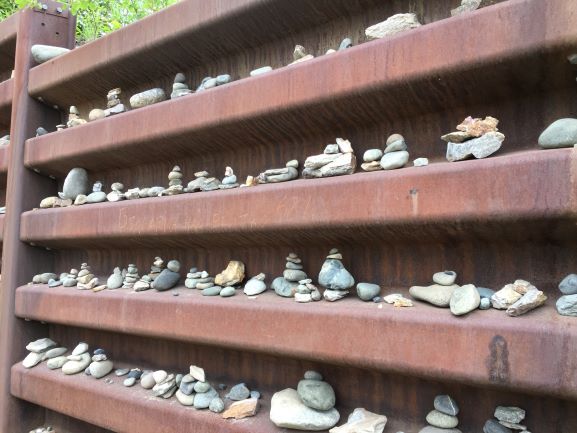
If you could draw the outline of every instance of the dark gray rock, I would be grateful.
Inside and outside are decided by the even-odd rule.
[[[495,420],[488,420],[485,424],[483,428],[483,433],[512,433],[512,431]]]
[[[438,411],[445,414],[452,416],[457,416],[459,412],[459,408],[456,402],[450,396],[446,395],[437,395],[434,400],[434,408]]]
[[[577,274],[569,274],[560,282],[559,286],[559,290],[565,295],[572,295],[577,294]]]
[[[249,398],[250,394],[250,391],[243,382],[232,387],[230,391],[226,397],[231,400],[238,401],[243,400]]]
[[[165,291],[170,289],[177,285],[180,278],[180,274],[172,271],[168,269],[165,269],[156,277],[151,286],[154,289],[158,291]]]
[[[369,301],[371,300],[380,294],[380,286],[376,284],[366,283],[358,283],[356,287],[358,296],[361,300],[365,301]]]
[[[304,405],[315,410],[326,411],[332,409],[335,405],[336,400],[334,391],[331,385],[326,382],[317,380],[310,380],[304,379],[299,382],[297,389],[298,394]]]

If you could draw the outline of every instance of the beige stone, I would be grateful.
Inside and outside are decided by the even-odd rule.
[[[242,419],[248,417],[254,416],[257,412],[259,405],[258,399],[254,398],[247,399],[235,402],[226,410],[222,413],[222,417],[226,419],[229,418]]]
[[[364,31],[368,40],[378,39],[412,29],[416,28],[421,26],[415,13],[406,13],[404,14],[397,14],[390,17],[386,20],[369,27]]]
[[[521,294],[514,290],[515,286],[514,284],[508,284],[497,292],[491,297],[491,303],[493,308],[500,309],[506,309],[512,305],[519,300],[522,296]]]
[[[524,295],[516,302],[507,309],[506,313],[510,316],[516,317],[524,314],[544,304],[548,297],[541,291],[535,288],[530,290]]]
[[[328,433],[381,433],[383,432],[387,422],[387,417],[383,415],[379,415],[371,412],[363,408],[357,408],[349,415],[347,423],[341,426],[330,429]]]
[[[231,260],[226,269],[215,277],[215,284],[223,287],[236,285],[240,283],[244,280],[245,276],[245,266],[243,262],[235,260]]]

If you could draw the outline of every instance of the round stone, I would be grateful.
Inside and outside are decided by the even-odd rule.
[[[198,393],[203,393],[207,392],[211,389],[211,385],[207,382],[201,382],[199,381],[195,383],[194,387],[194,391]]]
[[[434,283],[446,286],[450,286],[451,285],[455,282],[457,275],[454,271],[441,271],[443,272],[438,272],[433,275],[433,281]]]
[[[217,397],[217,398],[212,399],[209,405],[209,410],[215,413],[220,413],[224,411],[225,406],[223,400]]]
[[[400,140],[404,141],[404,137],[400,134],[395,133],[395,134],[390,135],[387,139],[386,144],[387,146],[395,142]]]
[[[202,290],[202,295],[205,296],[218,296],[220,293],[222,289],[222,287],[218,286],[213,286]]]
[[[185,382],[181,381],[179,388],[181,392],[182,392],[187,395],[190,395],[194,393],[194,389],[196,382]]]
[[[243,382],[232,387],[228,395],[227,394],[227,398],[231,400],[238,401],[243,400],[249,398],[250,394],[250,391]]]
[[[453,416],[457,416],[459,412],[459,408],[456,402],[450,396],[446,395],[437,395],[434,400],[434,408],[438,411],[447,415]]]
[[[129,387],[133,386],[136,382],[136,378],[132,377],[129,377],[123,381],[123,385],[127,387]]]
[[[559,286],[559,290],[565,295],[572,295],[577,294],[577,275],[575,274],[569,274],[560,282]]]
[[[427,415],[426,420],[429,424],[435,427],[442,428],[455,428],[458,424],[458,420],[455,416],[451,416],[443,413],[437,410],[433,410]]]
[[[164,269],[154,280],[151,286],[154,289],[158,291],[165,291],[170,289],[176,286],[180,278],[180,274],[169,269]]]
[[[129,373],[130,370],[128,369],[116,369],[115,371],[115,375],[118,376],[123,376]]]
[[[298,394],[304,405],[310,408],[322,411],[326,411],[332,409],[335,405],[335,395],[332,386],[326,382],[322,381],[304,379],[299,382],[297,389]]]
[[[81,355],[87,352],[89,348],[88,344],[83,342],[80,342],[75,348],[72,353],[72,355],[76,356],[77,355]]]
[[[487,298],[489,299],[494,295],[495,291],[489,288],[477,287],[477,291],[478,291],[481,298]]]
[[[194,395],[190,395],[184,394],[181,390],[177,390],[175,394],[176,399],[183,405],[186,406],[193,406],[195,397]]]
[[[218,392],[212,388],[208,392],[204,393],[197,393],[194,398],[194,407],[197,409],[205,409],[209,407],[210,403],[213,399],[218,398]]]
[[[309,380],[314,380],[321,381],[323,380],[323,376],[319,373],[315,371],[309,370],[310,371],[306,371],[304,375],[304,379]]]
[[[153,373],[147,373],[149,374],[144,374],[141,378],[140,385],[145,389],[152,389],[156,383]]]
[[[403,151],[407,150],[407,146],[404,139],[400,139],[394,141],[387,145],[384,151],[384,154],[387,154],[393,152]]]
[[[154,372],[153,372],[152,376],[153,376],[155,383],[158,384],[162,382],[168,377],[168,373],[166,371],[162,370],[158,370]]]
[[[363,155],[363,159],[365,162],[369,162],[376,161],[381,159],[383,155],[383,152],[379,149],[368,149]]]
[[[557,310],[560,315],[577,317],[577,294],[573,295],[567,295],[560,297],[556,303]]]
[[[181,266],[179,261],[175,260],[168,261],[167,268],[173,272],[179,272]]]
[[[365,301],[369,301],[379,295],[381,290],[380,286],[376,284],[366,283],[358,283],[356,287],[358,296],[361,300]]]
[[[111,372],[113,368],[113,362],[109,360],[93,362],[90,365],[90,375],[98,379],[105,376]]]
[[[219,293],[221,297],[231,297],[235,295],[236,293],[235,288],[233,287],[225,287]]]
[[[487,310],[491,308],[492,307],[491,303],[490,298],[481,298],[479,309],[483,310]]]
[[[246,284],[244,288],[244,293],[249,296],[252,296],[257,295],[266,291],[266,285],[264,281],[260,279],[252,278]]]
[[[261,395],[259,391],[254,390],[250,392],[250,398],[255,399],[260,399]]]
[[[61,198],[66,199],[70,199],[74,201],[78,195],[86,195],[89,191],[88,175],[85,169],[81,168],[73,168],[68,174],[64,181],[63,190]]]
[[[577,144],[577,119],[569,118],[564,118],[556,121],[546,128],[540,136],[538,142],[540,147],[548,149],[551,148],[570,147]]]
[[[406,151],[395,151],[397,152],[386,153],[382,158],[380,162],[381,166],[384,170],[388,170],[401,168],[405,166],[409,160],[409,153]]]

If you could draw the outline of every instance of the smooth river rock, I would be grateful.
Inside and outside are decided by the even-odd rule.
[[[387,153],[382,156],[380,163],[381,167],[385,170],[397,169],[405,166],[409,160],[409,153],[406,151],[394,151],[396,152]]]
[[[335,405],[336,399],[334,391],[331,385],[324,381],[303,379],[298,384],[297,392],[301,400],[306,406],[316,410],[325,411],[332,409]]]
[[[368,40],[372,40],[381,38],[392,35],[421,26],[415,13],[400,13],[402,14],[397,14],[390,17],[386,20],[369,27],[365,30],[365,34]]]
[[[274,394],[271,401],[270,418],[273,423],[278,427],[301,430],[316,431],[328,430],[336,425],[340,418],[339,412],[334,408],[327,411],[319,411],[308,407],[303,404],[296,390],[289,388]]]
[[[166,100],[166,95],[163,89],[159,88],[155,88],[133,95],[130,99],[130,104],[132,108],[139,108],[156,103]]]
[[[351,274],[347,271],[341,261],[337,259],[325,259],[318,277],[319,284],[330,290],[346,290],[354,286],[355,281]]]
[[[554,122],[543,131],[538,140],[539,146],[545,149],[567,147],[571,147],[577,144],[577,119],[571,118],[563,118]]]
[[[109,360],[103,360],[105,361],[92,362],[89,367],[90,372],[91,376],[95,377],[97,379],[101,378],[105,376],[110,373],[113,369],[113,362]]]
[[[438,411],[445,414],[452,416],[457,416],[459,412],[459,407],[453,398],[447,395],[437,395],[434,400],[434,408]]]
[[[83,371],[90,365],[91,361],[91,357],[89,353],[84,353],[78,356],[81,358],[78,360],[68,360],[62,367],[62,371],[64,374],[71,375],[79,373]]]
[[[409,293],[416,299],[424,301],[439,307],[449,307],[451,298],[453,293],[459,286],[457,285],[445,286],[436,284],[429,286],[413,286],[409,289]]]
[[[449,428],[453,428],[458,425],[458,421],[457,417],[445,414],[436,410],[432,410],[426,417],[426,421],[431,425],[436,427],[445,429]]]
[[[348,417],[347,423],[341,426],[332,428],[328,433],[381,433],[383,432],[387,422],[387,417],[383,415],[379,415],[371,412],[363,408],[356,408]]]
[[[464,315],[477,309],[480,304],[480,296],[475,286],[471,284],[467,284],[457,288],[454,290],[450,300],[450,308],[452,313],[457,316]]]
[[[570,295],[577,294],[577,274],[569,274],[560,282],[559,286],[559,290],[565,295]]]
[[[36,44],[31,47],[31,52],[32,56],[36,62],[40,64],[48,61],[64,54],[68,53],[70,50],[66,48],[46,45]]]
[[[559,314],[566,316],[572,316],[577,317],[577,294],[573,295],[567,295],[560,297],[556,303],[556,307]]]
[[[380,286],[376,284],[366,283],[358,283],[356,287],[358,296],[361,300],[366,301],[371,301],[375,297],[379,295],[381,290]]]
[[[68,174],[65,179],[63,186],[63,191],[59,195],[61,199],[69,199],[74,201],[78,195],[86,195],[89,190],[88,175],[85,169],[81,168],[73,168]]]
[[[168,269],[163,269],[154,280],[152,283],[151,288],[155,289],[158,291],[165,291],[170,289],[177,285],[180,278],[180,274],[178,272],[174,272]]]
[[[44,358],[44,354],[42,353],[30,352],[25,358],[22,362],[22,365],[26,368],[31,368],[35,366],[41,362]]]
[[[512,431],[495,420],[490,419],[486,422],[483,428],[483,433],[512,433]]]

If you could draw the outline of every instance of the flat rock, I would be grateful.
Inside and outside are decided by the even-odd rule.
[[[89,367],[91,376],[95,377],[97,379],[101,378],[105,376],[110,373],[113,369],[113,362],[109,360],[103,360],[105,361],[92,362]]]
[[[450,306],[450,300],[455,289],[459,287],[458,285],[444,286],[435,284],[430,286],[412,286],[409,290],[410,295],[419,300],[424,301],[436,306],[445,308]]]
[[[512,431],[495,420],[490,419],[486,422],[483,428],[483,433],[512,433]]]
[[[303,404],[315,410],[326,411],[333,408],[335,405],[336,399],[334,391],[331,385],[324,381],[303,379],[298,384],[297,392]]]
[[[78,344],[72,352],[72,355],[80,355],[85,353],[88,351],[89,347],[87,343],[82,342]]]
[[[457,426],[459,421],[458,421],[457,417],[445,414],[436,410],[432,410],[426,417],[426,421],[431,425],[436,427],[445,429],[449,428],[453,428]]]
[[[83,353],[79,356],[81,360],[70,360],[65,363],[62,367],[62,371],[64,374],[71,375],[79,373],[83,371],[90,365],[91,361],[91,357],[89,353]]]
[[[427,426],[425,427],[418,432],[421,433],[462,433],[461,430],[457,429],[442,429],[437,427],[431,426]]]
[[[349,290],[334,290],[326,289],[323,294],[324,299],[330,302],[334,302],[339,300],[343,298],[349,294]]]
[[[447,395],[437,395],[434,400],[434,408],[438,411],[445,414],[452,416],[457,416],[459,412],[459,407],[453,398]]]
[[[61,368],[68,360],[66,356],[59,356],[49,359],[47,362],[47,367],[52,370]]]
[[[472,156],[478,159],[485,158],[493,154],[500,149],[505,137],[501,132],[490,132],[480,137],[469,140],[462,143],[447,143],[447,150],[446,157],[449,162],[454,162],[470,158]]]
[[[30,352],[24,359],[21,364],[26,368],[31,368],[35,366],[41,362],[44,358],[45,355],[42,353]]]
[[[330,429],[328,433],[381,433],[383,432],[387,422],[387,417],[383,415],[379,415],[371,412],[363,408],[357,408],[349,415],[347,423],[341,426]]]
[[[129,101],[132,108],[139,108],[156,103],[163,101],[167,99],[166,95],[163,89],[159,88],[155,88],[133,95]]]
[[[569,274],[560,282],[559,286],[559,290],[565,295],[572,295],[577,294],[577,274]]]
[[[438,272],[433,275],[433,282],[440,285],[449,286],[454,284],[456,279],[457,275],[454,271],[441,271],[443,272]]]
[[[480,304],[480,296],[475,286],[471,284],[467,284],[457,288],[454,290],[450,300],[450,307],[452,314],[458,316],[466,314],[477,309]]]
[[[198,381],[204,382],[206,381],[205,372],[203,368],[197,366],[191,365],[189,369],[189,373],[194,379]]]
[[[385,153],[381,159],[380,163],[381,167],[385,170],[397,169],[404,167],[408,163],[410,155],[407,151],[396,151],[389,153]]]
[[[577,294],[573,295],[567,295],[560,297],[556,303],[556,307],[559,314],[566,316],[572,316],[577,317]]]
[[[325,165],[323,165],[319,168],[307,168],[307,162],[310,166],[311,158],[320,158],[321,155],[310,157],[305,160],[305,168],[302,173],[303,178],[317,178],[353,174],[356,168],[356,158],[354,153],[342,153],[340,154],[327,155],[322,154],[324,158],[329,157],[333,158],[333,160]]]
[[[241,419],[253,416],[256,414],[259,406],[259,402],[258,399],[249,398],[244,400],[234,402],[227,410],[222,413],[222,417],[226,419],[231,418],[237,419]]]
[[[543,131],[538,140],[539,146],[546,149],[567,147],[571,147],[577,144],[577,119],[571,118],[564,118],[555,121]]]
[[[507,309],[516,302],[523,296],[515,290],[513,284],[508,284],[498,291],[491,297],[491,301],[493,308],[500,309]]]
[[[36,44],[31,47],[31,52],[32,56],[36,62],[40,64],[48,61],[64,54],[68,53],[70,50],[66,48],[46,45]]]
[[[506,313],[510,316],[514,317],[522,315],[544,304],[548,297],[541,291],[535,288],[528,291],[521,298],[508,308],[507,307]]]
[[[376,284],[366,283],[357,283],[356,290],[357,288],[357,294],[360,299],[364,301],[371,301],[375,297],[379,295],[381,290],[380,286]]]
[[[365,30],[365,34],[368,40],[372,40],[381,38],[392,35],[415,28],[420,27],[421,25],[418,20],[416,14],[412,13],[405,13],[403,14],[397,14],[390,17],[386,20],[369,27]]]
[[[498,406],[495,410],[494,415],[499,421],[503,421],[516,424],[522,422],[525,418],[526,414],[525,410],[518,407],[512,407]]]
[[[271,400],[270,420],[278,427],[314,431],[318,431],[327,430],[333,427],[338,423],[340,416],[338,411],[334,408],[327,411],[320,411],[309,408],[303,404],[296,390],[289,388],[274,394]]]
[[[49,338],[42,338],[29,343],[26,347],[27,351],[38,353],[42,353],[47,351],[57,346],[57,343]]]
[[[56,347],[45,352],[45,358],[48,359],[64,355],[67,351],[68,349],[64,347]]]

